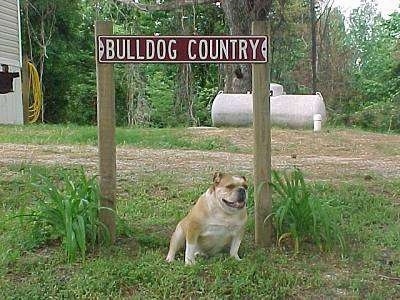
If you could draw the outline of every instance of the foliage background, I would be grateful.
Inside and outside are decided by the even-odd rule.
[[[21,4],[23,48],[24,53],[33,60],[42,72],[45,100],[44,122],[53,123],[96,124],[96,93],[93,25],[96,19],[114,20],[116,33],[144,35],[179,35],[186,34],[213,35],[230,33],[222,9],[216,4],[185,7],[170,11],[143,12],[111,0],[90,1],[86,0],[57,1],[41,0],[23,0]],[[317,4],[318,81],[317,86],[325,98],[331,123],[382,131],[400,131],[400,13],[394,13],[386,20],[382,18],[376,8],[375,0],[364,0],[360,7],[352,11],[347,21],[338,9],[330,6],[328,1],[320,0]],[[142,64],[128,66],[116,65],[116,92],[117,124],[147,127],[169,127],[195,125],[211,125],[210,112],[212,100],[218,91],[223,89],[227,67],[222,65],[148,65]],[[274,1],[268,19],[271,25],[272,49],[271,79],[283,85],[287,93],[310,93],[311,89],[309,2],[305,0]]]

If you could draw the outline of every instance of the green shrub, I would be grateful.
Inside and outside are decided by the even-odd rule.
[[[197,86],[197,90],[196,97],[194,104],[196,115],[198,119],[198,123],[203,126],[212,126],[211,113],[211,107],[214,99],[218,92],[218,87],[212,85],[212,81],[205,86]]]
[[[400,132],[400,94],[395,97],[389,101],[382,102],[378,102],[366,107],[362,110],[355,113],[352,119],[354,125],[359,126],[364,129],[371,129],[383,132]]]
[[[271,184],[278,197],[274,202],[272,216],[274,225],[276,229],[278,247],[284,239],[289,239],[293,240],[296,254],[299,250],[300,242],[309,241],[317,244],[322,249],[330,249],[336,241],[342,250],[344,249],[344,241],[341,233],[337,225],[338,219],[334,209],[326,202],[312,194],[304,179],[302,172],[298,168],[294,168],[291,172],[283,172],[273,171],[272,175],[273,179]]]
[[[172,127],[177,126],[180,124],[179,120],[180,116],[174,111],[174,81],[170,78],[171,75],[166,72],[169,70],[156,70],[152,75],[148,77],[148,83],[146,89],[146,93],[149,102],[152,108],[150,118],[151,116],[151,122],[154,127]]]
[[[108,209],[100,206],[100,202],[99,191],[96,177],[87,177],[82,167],[78,173],[69,171],[61,171],[60,176],[60,180],[56,182],[48,176],[38,175],[38,179],[32,183],[37,190],[35,205],[32,212],[29,216],[31,216],[36,228],[47,233],[51,239],[59,239],[64,247],[67,257],[70,262],[75,260],[78,254],[84,260],[89,246],[95,247],[101,240],[107,241],[109,234],[106,227],[99,221],[99,213],[101,209]]]

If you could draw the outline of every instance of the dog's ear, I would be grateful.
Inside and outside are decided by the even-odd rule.
[[[218,172],[215,172],[213,176],[213,180],[214,184],[219,184],[221,180],[224,175],[223,173],[216,171]]]

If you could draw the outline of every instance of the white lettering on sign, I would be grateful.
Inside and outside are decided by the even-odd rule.
[[[127,43],[127,58],[131,60],[134,59],[136,58],[134,57],[136,56],[132,55],[131,50],[131,42],[132,41],[128,40],[129,43]]]
[[[202,39],[198,41],[193,39],[188,41],[188,56],[190,60],[198,60],[196,59],[205,60],[227,60],[231,59],[246,60],[248,59],[248,55],[247,50],[250,44],[252,50],[251,55],[252,53],[251,59],[255,60],[257,57],[257,47],[259,43],[258,39],[255,41],[250,40],[250,43],[246,39],[232,40],[210,40]],[[196,44],[198,47],[196,48]]]
[[[233,59],[235,60],[236,58],[237,60],[236,55],[236,46],[237,40],[232,40],[230,41],[231,43],[232,44],[230,50],[231,48],[232,58]]]
[[[140,55],[140,42],[139,44],[137,39],[136,42],[136,55],[137,59],[144,59],[145,57]]]
[[[109,39],[108,39],[106,41],[106,48],[105,52],[106,54],[106,58],[110,60],[113,60],[115,56],[114,45],[114,41]]]
[[[98,51],[97,55],[99,62],[172,62],[232,62],[236,63],[245,62],[266,62],[268,53],[268,37],[262,36],[247,37],[243,36],[237,37],[211,37],[207,36],[201,37],[197,36],[189,37],[159,37],[115,36],[98,36]]]
[[[161,39],[156,41],[147,39],[145,43],[141,44],[139,40],[121,39],[105,39],[105,56],[106,60],[150,60],[156,58],[162,60],[168,58],[169,60],[173,60],[177,58],[176,40],[172,39],[168,41],[162,40]],[[133,48],[131,42],[134,41]]]
[[[209,47],[206,40],[200,40],[199,45],[199,55],[200,59],[205,60],[208,56],[208,49]]]
[[[126,40],[116,40],[116,57],[119,59],[123,59],[125,57],[126,53],[125,48],[126,50]],[[120,43],[122,43],[122,48],[120,44]]]
[[[190,60],[194,60],[198,57],[191,51],[193,51],[192,46],[193,48],[193,44],[197,44],[196,40],[189,40],[188,47],[188,55]]]
[[[228,49],[228,40],[224,40],[226,41],[221,41],[219,48],[219,51],[220,59],[225,58],[227,58],[229,54],[228,51],[229,47]]]
[[[239,40],[239,57],[245,59],[247,59],[247,42],[248,41],[240,39],[242,40]]]
[[[218,60],[219,54],[218,48],[214,45],[218,44],[217,41],[210,40],[210,50],[209,48],[210,55],[210,59],[216,60],[217,58]]]
[[[177,58],[177,51],[175,47],[173,47],[173,45],[176,46],[176,40],[170,40],[170,41],[168,45],[168,54],[169,58],[173,60]]]
[[[256,57],[256,53],[257,47],[259,43],[259,40],[254,40],[256,41],[250,40],[250,45],[252,49],[253,53],[253,57]]]
[[[147,59],[151,59],[150,60],[154,58],[155,56],[155,44],[153,40],[146,40],[146,55]]]
[[[166,55],[166,45],[164,40],[159,40],[157,43],[157,55],[158,59],[162,60],[165,59]]]

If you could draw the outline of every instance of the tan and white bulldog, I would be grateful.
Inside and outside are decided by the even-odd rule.
[[[171,238],[169,250],[166,260],[171,263],[174,260],[176,252],[185,246],[185,265],[195,264],[195,255],[212,255],[226,248],[229,248],[231,256],[240,261],[238,252],[244,231],[245,224],[247,220],[246,202],[247,198],[247,182],[245,177],[241,176],[233,176],[217,172],[214,175],[213,184],[198,200],[187,216],[179,222]]]

